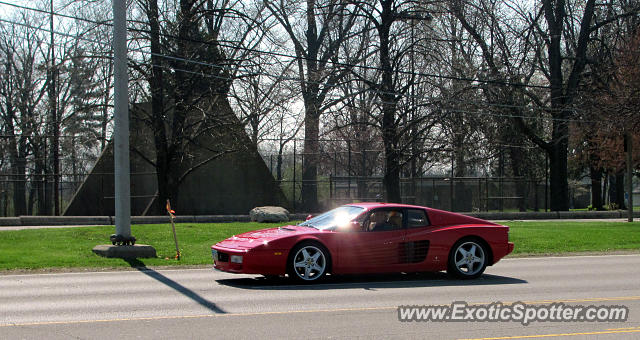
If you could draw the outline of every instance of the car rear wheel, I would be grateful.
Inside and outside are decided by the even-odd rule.
[[[314,282],[319,280],[326,274],[328,267],[328,251],[320,245],[315,243],[303,243],[298,245],[291,250],[292,255],[289,260],[289,276],[296,281],[305,282]]]
[[[463,279],[471,279],[479,277],[484,271],[488,263],[488,252],[483,243],[476,239],[464,239],[459,241],[452,247],[449,255],[447,272],[452,276]]]

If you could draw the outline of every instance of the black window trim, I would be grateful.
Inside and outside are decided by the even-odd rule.
[[[426,227],[431,226],[429,216],[426,209],[422,208],[406,208],[403,210],[405,210],[403,219],[407,219],[406,220],[404,224],[404,228],[408,230],[409,229],[413,229]],[[423,212],[425,216],[426,223],[427,224],[423,226],[411,227],[410,228],[408,219],[409,217],[409,210],[419,210]]]

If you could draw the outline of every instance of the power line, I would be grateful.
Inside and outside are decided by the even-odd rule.
[[[10,32],[4,32],[4,34],[9,36],[26,40],[32,38],[23,34],[21,35]],[[64,43],[56,42],[52,45],[59,48],[65,48],[69,46],[62,44]],[[51,42],[47,42],[47,45],[51,46]],[[54,34],[58,34],[58,32],[54,32]],[[1,19],[0,17],[0,21],[5,21]]]
[[[596,123],[604,120],[597,121],[593,120],[588,121],[583,119],[559,118],[539,116],[532,116],[501,114],[486,112],[455,109],[448,111],[453,112],[501,117],[526,119],[589,123]],[[142,48],[130,48],[129,50],[134,52],[149,53],[164,58],[182,61],[220,69],[234,70],[226,66],[214,64],[167,55],[152,53]],[[150,66],[160,67],[167,70],[183,72],[211,78],[229,81],[234,81],[237,77],[208,74],[207,73],[188,70],[162,65],[158,65],[150,63],[144,63]],[[493,106],[507,108],[518,108],[531,109],[532,107],[525,105],[512,105],[508,104],[494,103],[462,101],[457,100],[457,103],[464,103],[472,105],[489,106]],[[237,70],[241,70],[248,73],[248,75],[264,75],[278,80],[301,81],[298,77],[289,77],[282,75],[274,75],[267,72],[262,72],[250,71],[238,68]],[[102,42],[77,35],[73,35],[56,31],[54,29],[53,33],[75,39],[81,40],[98,44],[102,44]],[[0,21],[46,32],[51,32],[49,29],[4,19],[0,18]],[[365,89],[357,87],[351,86],[349,88],[359,91],[363,91],[379,93],[377,90],[369,88]],[[407,94],[396,92],[391,92],[391,94],[412,98],[411,94]],[[333,84],[333,88],[345,87],[343,84]],[[413,98],[420,99],[424,97],[416,94]],[[110,59],[113,57],[105,55],[104,57]],[[550,108],[544,108],[544,110],[549,112]],[[315,84],[324,85],[320,81]],[[427,103],[427,105],[434,105],[434,103]],[[459,80],[463,80],[463,78],[455,78]],[[576,108],[571,110],[578,111]]]
[[[549,89],[549,86],[520,84],[493,80],[485,80],[433,74],[411,72],[398,70],[397,73],[439,78],[451,80],[460,80],[474,82],[489,83],[507,85],[519,87],[540,88]],[[191,39],[186,39],[168,34],[160,33],[161,36],[181,40],[185,40],[210,45],[217,45],[259,53],[298,59],[298,57],[293,55],[247,48],[237,45],[225,45],[223,40],[218,40],[214,43],[206,41]],[[238,68],[234,69],[227,66],[161,54],[153,53],[142,48],[129,48],[130,51],[146,53],[163,58],[175,60],[232,71],[240,70]],[[303,80],[296,78],[244,69],[243,71],[250,75],[263,75],[280,80],[286,80],[300,82]],[[55,15],[88,22],[98,25],[106,25],[111,26],[112,24],[106,21],[99,21],[73,16],[57,13],[52,13]],[[7,3],[0,0],[0,4],[7,5],[27,10],[50,14],[50,11]],[[351,64],[328,61],[330,63],[343,66],[365,68],[373,70],[382,70],[378,67],[366,66],[355,64]],[[159,65],[149,64],[151,66],[155,66],[176,71],[180,71],[194,74],[205,75],[201,72],[196,72]],[[526,106],[517,106],[505,104],[493,104],[483,103],[483,105],[496,106],[515,108],[526,108]],[[96,41],[69,35],[59,32],[53,32],[61,35],[96,43],[100,43]],[[237,79],[231,76],[227,77],[216,75],[210,75],[210,77],[225,80],[232,81]],[[131,28],[129,30],[150,34],[150,30]],[[561,121],[573,121],[588,122],[583,120],[563,119],[552,118],[552,120]],[[395,92],[388,93],[391,94],[404,96],[408,98],[412,95]],[[502,116],[531,119],[531,117],[525,116],[502,115]],[[305,82],[327,86],[322,82],[311,82],[307,81]],[[143,22],[132,20],[128,20],[137,23]],[[336,84],[331,87],[344,86]],[[50,31],[40,28],[36,28],[48,32]],[[352,87],[353,89],[361,90],[363,89]],[[549,111],[549,107],[544,109]],[[11,21],[4,20],[6,23]],[[547,119],[542,116],[541,119]]]
[[[45,10],[37,8],[29,7],[21,5],[0,1],[0,4],[26,10],[37,12],[49,15],[54,14],[52,15],[86,22],[93,23],[99,25],[105,25],[112,26],[111,20],[99,21],[84,18],[68,15],[53,11],[49,10]]]
[[[90,42],[98,44],[103,44],[104,42],[87,38],[79,35],[74,35],[57,31],[55,30],[52,31],[46,28],[36,26],[24,23],[17,22],[1,18],[0,17],[0,22],[4,22],[12,25],[16,25],[36,30],[51,33],[51,32],[58,35],[67,37],[83,41]]]
[[[321,62],[321,60],[304,57],[300,57],[293,55],[279,52],[267,51],[235,45],[229,44],[228,41],[220,40],[213,42],[189,38],[184,38],[159,32],[159,35],[163,37],[196,43],[204,44],[212,46],[222,46],[224,47],[280,57],[283,57],[297,60],[298,59]],[[488,84],[503,85],[528,88],[533,88],[550,89],[551,86],[514,83],[498,80],[491,80],[454,76],[450,76],[438,74],[434,74],[419,72],[413,72],[401,70],[396,70],[396,73],[415,76],[420,76],[428,78],[436,78],[448,80],[453,80],[484,83]],[[383,70],[379,67],[357,64],[344,63],[331,60],[327,60],[326,63],[342,67],[357,68],[371,70],[380,71]],[[89,22],[100,25],[111,25],[110,23],[98,21],[72,16],[55,13],[54,14],[78,20]],[[15,5],[15,6],[22,9],[36,11],[50,14],[50,11],[41,10],[24,6]],[[135,28],[127,28],[131,31],[151,34],[150,30]],[[14,6],[14,5],[1,1],[0,4]]]

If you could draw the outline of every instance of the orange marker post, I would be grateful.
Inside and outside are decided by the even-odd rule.
[[[171,209],[170,202],[169,198],[168,200],[167,198],[166,209],[170,217],[173,233],[175,243],[176,251],[176,259],[180,261],[180,253],[178,243],[175,226],[174,220],[175,216],[174,217],[175,211]]]

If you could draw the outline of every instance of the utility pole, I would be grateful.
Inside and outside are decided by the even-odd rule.
[[[157,256],[156,251],[152,246],[135,244],[136,238],[131,235],[130,179],[128,93],[126,15],[126,0],[113,0],[113,49],[114,71],[114,133],[112,141],[114,154],[115,214],[116,234],[111,235],[110,240],[113,245],[98,245],[93,248],[93,252],[101,256],[121,258],[153,258]]]
[[[51,161],[53,176],[54,215],[56,216],[60,215],[59,184],[59,133],[60,129],[57,108],[57,90],[56,86],[57,69],[55,59],[55,51],[54,47],[55,43],[54,36],[54,15],[53,0],[50,0],[50,62],[48,95],[49,97],[50,121],[51,147],[52,157]]]
[[[126,0],[113,0],[113,46],[114,68],[114,134],[113,143],[114,147],[115,215],[116,233],[111,241],[121,244],[132,244],[136,241],[131,235],[130,185],[129,140],[128,91],[127,56],[126,15]]]
[[[627,160],[627,181],[628,203],[628,222],[633,222],[633,169],[633,155],[632,151],[633,141],[631,133],[627,132],[625,135],[625,145]]]

